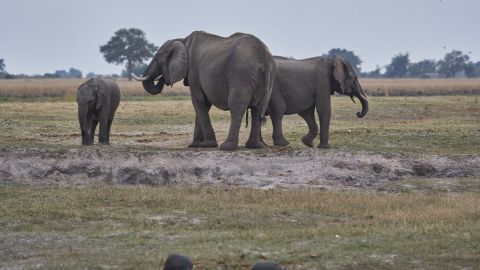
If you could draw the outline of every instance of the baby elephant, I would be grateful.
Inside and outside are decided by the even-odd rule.
[[[113,80],[102,78],[93,78],[88,80],[78,87],[76,100],[78,104],[78,114],[82,137],[82,145],[92,145],[94,141],[94,136],[97,124],[100,123],[99,142],[101,144],[109,144],[110,129],[115,113],[120,101],[120,91],[118,86]]]

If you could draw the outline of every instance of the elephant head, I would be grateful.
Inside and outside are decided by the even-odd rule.
[[[349,95],[354,103],[353,96],[357,97],[360,101],[362,105],[362,111],[357,113],[357,117],[361,118],[367,114],[368,110],[368,101],[364,92],[360,84],[359,85],[358,77],[355,70],[350,63],[346,61],[342,58],[338,56],[334,58],[334,63],[333,78],[335,82],[333,86],[334,91],[344,95]]]
[[[171,40],[164,43],[159,49],[141,77],[132,73],[132,78],[138,81],[142,81],[144,89],[149,93],[154,95],[158,94],[162,91],[164,84],[171,85],[186,77],[188,70],[188,53],[184,44],[177,40]],[[156,84],[155,81],[159,81]]]

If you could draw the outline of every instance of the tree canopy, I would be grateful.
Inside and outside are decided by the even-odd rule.
[[[5,71],[5,66],[4,59],[0,59],[0,73],[6,72]]]
[[[465,54],[458,50],[452,50],[452,52],[446,54],[442,60],[438,61],[438,72],[443,76],[447,78],[454,77],[455,77],[457,73],[465,70],[466,65],[469,60],[469,56]]]
[[[157,48],[154,44],[147,41],[145,34],[142,30],[134,28],[130,28],[128,29],[120,29],[114,33],[114,36],[109,40],[107,44],[100,46],[100,51],[104,56],[105,60],[109,63],[120,65],[126,62],[126,71],[129,76],[135,65],[147,60],[153,56]]]
[[[422,77],[426,75],[428,73],[432,73],[436,72],[436,61],[432,60],[425,59],[425,60],[410,64],[408,68],[408,72],[411,77]]]
[[[408,71],[408,67],[410,62],[409,59],[409,54],[407,53],[404,54],[400,53],[393,57],[390,64],[386,67],[386,71],[385,76],[391,78],[401,78],[406,76]]]
[[[332,57],[339,56],[346,60],[355,68],[357,72],[361,72],[361,68],[360,66],[362,62],[362,60],[352,51],[340,48],[334,48],[330,50],[326,56]]]

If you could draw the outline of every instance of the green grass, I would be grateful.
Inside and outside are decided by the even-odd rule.
[[[370,110],[365,118],[359,119],[354,114],[361,109],[359,104],[354,104],[346,97],[333,97],[333,105],[330,137],[331,151],[362,151],[380,153],[431,154],[446,155],[477,155],[480,151],[480,104],[478,96],[436,96],[432,97],[370,97]],[[123,100],[117,112],[112,129],[112,147],[120,147],[126,145],[137,147],[147,146],[151,148],[160,147],[170,149],[185,149],[193,135],[194,111],[189,97],[182,96],[164,97],[141,97],[137,100]],[[2,130],[0,147],[19,147],[28,146],[69,148],[78,146],[80,138],[75,102],[58,102],[47,101],[43,102],[0,102],[0,129]],[[307,126],[298,115],[284,117],[284,134],[291,143],[291,148],[304,148],[300,139],[307,131]],[[210,114],[219,143],[224,140],[228,132],[230,118],[229,113],[213,108]],[[262,131],[268,144],[272,145],[271,134],[271,122],[268,120]],[[250,128],[241,127],[240,144],[245,144]],[[319,142],[317,136],[315,144]]]
[[[477,191],[449,194],[434,192],[419,195],[415,193],[341,192],[325,192],[317,190],[283,190],[267,191],[238,188],[230,189],[123,186],[91,186],[80,188],[13,186],[0,186],[0,244],[0,267],[19,266],[28,268],[38,264],[42,268],[158,268],[170,252],[179,252],[191,256],[197,269],[246,269],[255,262],[263,258],[275,260],[292,269],[435,269],[456,269],[477,267],[480,263],[480,195]]]
[[[263,258],[275,260],[292,269],[420,269],[474,269],[480,265],[480,178],[444,178],[438,179],[412,179],[387,183],[378,189],[362,191],[280,190],[267,191],[241,188],[234,189],[127,186],[95,186],[77,187],[0,185],[0,268],[46,268],[50,269],[107,268],[135,269],[159,268],[169,253],[178,252],[191,256],[197,269],[248,269],[251,264]],[[360,104],[352,104],[348,98],[334,96],[330,138],[331,152],[358,152],[409,155],[480,156],[480,96],[386,97],[369,97],[370,111],[364,119],[358,119],[354,113],[360,110]],[[183,151],[193,136],[194,110],[188,96],[132,96],[123,99],[112,126],[112,149],[162,149]],[[43,148],[66,149],[79,147],[80,135],[74,98],[41,98],[0,100],[0,148]],[[284,133],[291,143],[290,149],[306,149],[299,140],[308,129],[299,115],[285,116]],[[225,139],[229,125],[229,113],[212,108],[211,119],[219,142]],[[266,141],[271,145],[271,124],[269,120],[262,129]],[[246,141],[250,129],[241,127],[240,144]],[[284,150],[272,148],[263,151]]]

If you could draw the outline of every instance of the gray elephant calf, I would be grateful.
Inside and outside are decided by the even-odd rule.
[[[98,123],[100,122],[99,143],[104,144],[109,144],[110,130],[114,115],[120,101],[120,92],[119,88],[115,82],[109,79],[101,78],[93,78],[88,80],[78,87],[76,100],[78,104],[78,115],[82,137],[82,145],[93,145],[95,130]]]
[[[318,128],[314,114],[316,107],[320,123],[320,141],[319,148],[329,148],[328,142],[331,111],[331,96],[336,92],[341,94],[350,96],[353,102],[353,96],[357,97],[360,101],[362,105],[362,111],[356,114],[360,118],[366,115],[368,108],[368,102],[365,94],[359,83],[357,75],[353,67],[346,61],[339,57],[332,58],[326,57],[317,57],[301,60],[294,60],[283,57],[275,56],[276,70],[277,72],[267,112],[272,120],[274,145],[279,146],[284,146],[290,143],[284,138],[282,130],[282,121],[283,115],[298,114],[307,122],[309,129],[309,133],[302,138],[302,142],[309,147],[313,147],[313,142],[318,132]]]

